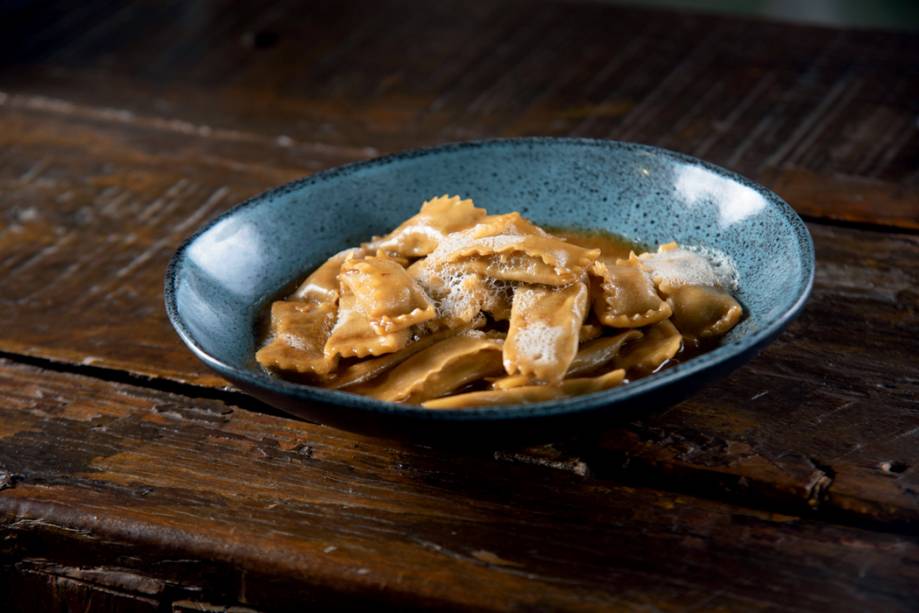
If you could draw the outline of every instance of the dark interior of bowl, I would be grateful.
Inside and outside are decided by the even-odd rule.
[[[300,416],[351,429],[387,434],[416,429],[437,429],[445,422],[463,422],[467,428],[486,422],[520,428],[521,419],[549,424],[608,413],[611,408],[644,407],[679,400],[704,380],[738,365],[774,336],[802,306],[813,278],[813,250],[804,224],[777,195],[731,174],[689,158],[658,149],[614,142],[561,139],[520,139],[455,145],[403,154],[333,170],[272,190],[233,209],[202,229],[176,254],[166,278],[167,311],[183,339],[209,366],[256,396]],[[739,297],[747,316],[726,338],[722,346],[681,366],[608,392],[567,401],[525,407],[438,412],[386,404],[369,399],[283,382],[264,373],[254,361],[256,321],[266,302],[335,252],[387,231],[417,211],[422,200],[445,193],[470,197],[491,213],[519,211],[541,225],[601,229],[647,244],[671,241],[714,248],[730,256],[740,275]]]

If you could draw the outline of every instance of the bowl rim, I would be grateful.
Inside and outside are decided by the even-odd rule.
[[[813,242],[805,223],[789,204],[769,189],[737,173],[686,154],[650,145],[609,139],[535,136],[462,141],[403,151],[333,167],[277,186],[248,198],[206,222],[181,243],[168,264],[164,280],[164,299],[167,316],[183,343],[208,367],[232,381],[305,402],[321,402],[369,413],[399,415],[434,421],[505,421],[580,413],[626,401],[653,389],[665,387],[760,347],[771,340],[801,312],[812,290],[815,274],[815,258]],[[624,385],[581,396],[535,403],[456,409],[433,409],[379,400],[347,392],[294,383],[266,374],[236,367],[207,352],[197,341],[185,323],[176,303],[177,280],[188,250],[197,239],[221,222],[270,198],[368,169],[414,158],[476,148],[496,146],[547,145],[553,144],[595,148],[636,150],[697,166],[753,189],[774,206],[789,225],[800,248],[803,277],[793,304],[777,317],[745,337],[719,346],[690,360]]]

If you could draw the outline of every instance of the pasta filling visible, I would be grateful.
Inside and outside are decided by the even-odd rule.
[[[712,251],[669,243],[647,253],[632,243],[595,232],[546,231],[516,212],[491,216],[468,199],[445,195],[424,202],[419,212],[388,234],[332,256],[312,272],[287,299],[273,302],[270,313],[271,332],[255,356],[263,367],[282,376],[387,401],[418,404],[434,410],[548,401],[601,391],[650,374],[703,349],[728,332],[743,318],[743,309],[731,293],[737,288],[737,276],[728,257]]]

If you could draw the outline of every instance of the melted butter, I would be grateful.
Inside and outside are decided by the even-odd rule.
[[[583,229],[554,227],[547,226],[546,231],[571,243],[578,246],[591,249],[600,249],[603,256],[615,258],[627,259],[631,250],[638,254],[648,251],[646,247],[636,242],[616,234],[599,230],[587,230]]]
[[[465,314],[468,306],[469,314],[478,317],[481,321],[476,327],[484,326],[485,333],[492,339],[509,335],[509,311],[500,317],[496,313],[510,310],[510,296],[516,287],[527,284],[518,280],[495,280],[485,272],[464,270],[459,274],[443,276],[435,286],[428,277],[430,273],[423,264],[426,260],[434,261],[453,244],[448,237],[426,259],[416,260],[413,251],[399,262],[425,291],[436,293],[440,310],[465,321],[467,317],[459,317],[460,312]],[[649,252],[656,254],[655,249],[617,234],[600,230],[544,226],[545,231],[569,243],[567,247],[551,253],[559,258],[557,251],[584,249],[600,251],[602,258],[628,260],[631,251],[639,255]],[[374,361],[345,357],[340,361],[337,372],[322,377],[290,371],[271,370],[272,373],[299,383],[335,387],[336,378],[347,373],[353,366]],[[686,361],[717,346],[721,338],[702,338],[685,344],[681,342],[676,354],[660,363],[653,371],[657,372]],[[537,326],[526,330],[522,340],[539,356],[552,356],[556,344],[549,334],[553,329]],[[494,376],[485,377],[480,374],[477,379],[468,382],[461,378],[457,380],[457,389],[452,390],[449,395],[471,392],[492,392]],[[405,358],[386,361],[385,367],[372,374],[362,385],[377,385],[400,364],[417,352],[405,352]],[[524,241],[521,237],[499,235],[495,237],[486,236],[478,239],[485,247],[494,250]],[[270,310],[266,307],[257,324],[258,338],[271,340]],[[605,362],[578,374],[579,377],[601,377],[609,374],[610,363]],[[506,264],[520,267],[533,262],[518,255],[508,255]],[[297,284],[293,283],[279,294],[295,301],[300,298],[295,291]],[[603,335],[623,334],[624,330],[614,327],[600,328],[601,340]],[[599,327],[596,315],[588,304],[588,324]],[[651,374],[633,369],[629,374],[632,379]],[[431,330],[414,330],[415,338],[429,334]],[[506,216],[494,216],[497,220],[514,221],[518,218]],[[460,231],[455,233],[454,242],[466,236]],[[477,284],[463,281],[485,277]],[[499,298],[503,299],[503,311],[498,308]],[[451,273],[449,266],[444,266],[442,272]],[[646,326],[639,331],[647,334],[650,329]],[[636,348],[627,346],[624,355]],[[543,287],[536,280],[530,286]],[[682,273],[685,266],[676,266]],[[596,251],[589,256],[593,262]],[[479,311],[489,314],[487,319]],[[535,305],[526,311],[534,311]]]

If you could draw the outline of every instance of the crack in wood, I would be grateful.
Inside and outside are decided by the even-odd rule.
[[[810,483],[808,483],[806,495],[808,504],[812,506],[815,510],[819,510],[821,505],[827,500],[835,477],[835,471],[829,466],[811,457],[807,459],[812,464],[816,471]]]
[[[551,446],[528,449],[526,452],[512,452],[499,450],[494,452],[494,458],[499,461],[516,462],[569,472],[579,477],[590,477],[590,472],[588,464],[579,458],[566,457]]]
[[[0,491],[15,487],[16,483],[22,480],[22,475],[18,475],[6,470],[0,469]]]
[[[448,1],[413,11],[387,0],[375,4],[325,3],[303,20],[294,5],[123,5],[88,2],[50,18],[26,2],[29,28],[0,23],[10,67],[0,79],[0,189],[13,196],[0,221],[4,347],[0,487],[0,594],[52,594],[58,600],[26,603],[34,609],[139,608],[176,613],[289,609],[305,601],[320,609],[347,604],[434,607],[443,605],[540,609],[819,609],[836,602],[853,609],[913,610],[916,602],[916,527],[919,517],[916,403],[919,381],[904,367],[916,354],[916,137],[915,34],[824,29],[597,5],[469,5]],[[163,266],[178,235],[231,201],[318,169],[388,151],[466,138],[532,134],[618,136],[705,156],[770,186],[810,219],[820,264],[813,298],[800,321],[742,375],[661,414],[578,441],[477,455],[418,447],[399,448],[292,421],[207,374],[169,333],[158,294]],[[25,377],[17,363],[43,370]],[[53,325],[69,316],[70,331]]]
[[[198,399],[216,400],[248,410],[276,416],[288,416],[278,410],[228,385],[223,389],[180,382],[170,378],[143,375],[124,370],[88,364],[80,364],[10,352],[0,351],[0,360],[31,366],[54,372],[84,376],[114,383],[120,383],[177,395],[193,400]]]
[[[563,471],[599,482],[617,482],[639,487],[652,487],[719,500],[738,500],[764,511],[812,517],[823,517],[842,524],[895,532],[903,528],[898,521],[879,522],[868,517],[842,514],[832,507],[826,507],[834,477],[833,468],[813,458],[804,458],[810,471],[807,476],[789,473],[787,487],[801,487],[800,491],[771,490],[777,485],[766,481],[756,481],[744,475],[743,466],[771,462],[783,474],[789,468],[756,453],[747,445],[692,429],[676,430],[645,426],[634,421],[627,429],[612,431],[632,437],[638,446],[629,451],[631,444],[598,445],[589,438],[522,450],[496,450],[494,460]],[[236,406],[247,403],[246,410],[277,415],[276,411],[238,392],[175,383],[169,380],[140,378],[115,370],[6,355],[7,359],[56,372],[89,377],[123,385],[119,394],[145,399],[151,390],[169,395],[180,394],[180,400],[158,400],[151,410],[167,418],[181,421],[186,430],[196,422],[209,427],[226,423]],[[267,459],[294,454],[303,462],[313,457],[316,446],[300,442],[289,451],[282,451],[277,439],[264,439],[253,443],[252,449]],[[33,475],[17,475],[16,481],[38,484],[79,484],[84,479],[68,477],[63,480],[44,476],[40,472]],[[154,489],[105,483],[105,489],[121,489],[130,496],[147,496]],[[116,419],[91,420],[87,425],[90,430],[101,432],[120,427]],[[202,408],[194,404],[195,400],[219,401]],[[235,435],[219,434],[230,441]],[[665,451],[673,456],[654,456]]]

